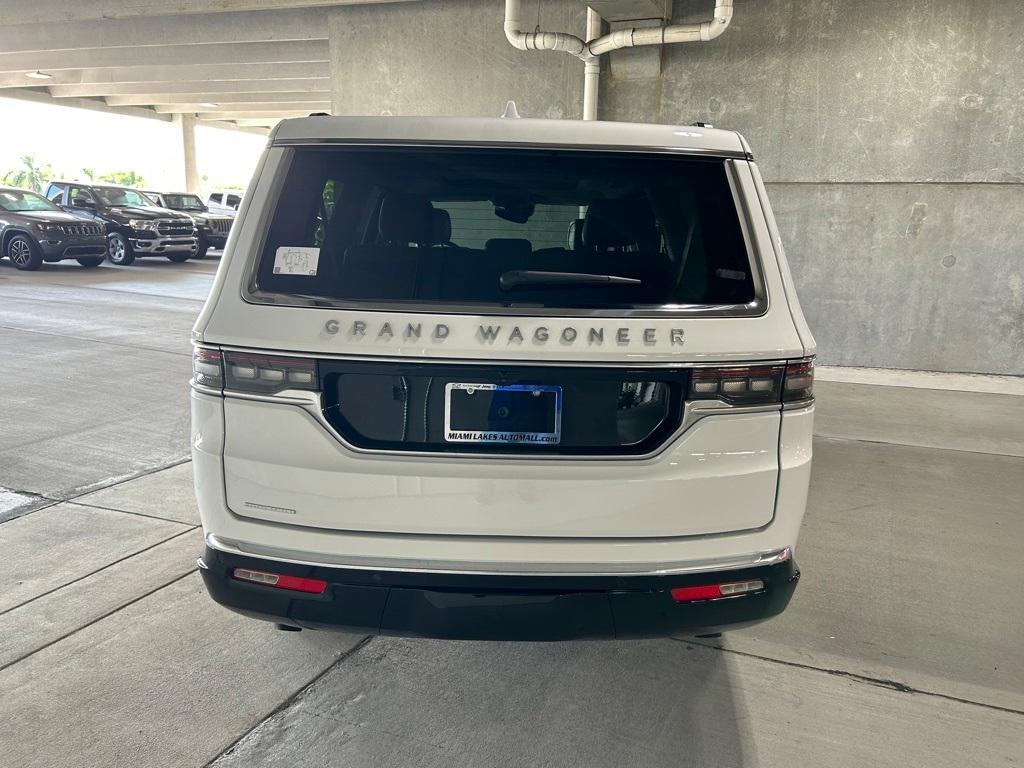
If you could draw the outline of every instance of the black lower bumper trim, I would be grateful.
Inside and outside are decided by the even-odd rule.
[[[208,591],[216,602],[247,616],[307,628],[332,628],[387,635],[484,640],[552,640],[653,637],[707,634],[760,622],[782,612],[791,598],[800,575],[793,560],[769,566],[675,576],[573,576],[539,577],[374,571],[307,566],[231,554],[205,548],[202,573]],[[673,587],[762,579],[766,589],[757,593],[694,603],[676,603],[669,593]],[[235,567],[324,580],[329,584],[323,595],[309,595],[241,581],[232,577]]]

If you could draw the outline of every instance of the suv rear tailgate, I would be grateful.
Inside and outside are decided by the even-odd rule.
[[[772,519],[778,472],[779,411],[714,415],[698,421],[656,455],[637,459],[533,459],[504,457],[468,458],[401,456],[356,452],[345,446],[311,414],[297,406],[229,398],[225,399],[225,480],[228,506],[237,515],[288,524],[338,530],[416,534],[546,537],[675,537],[740,531],[764,526]]]

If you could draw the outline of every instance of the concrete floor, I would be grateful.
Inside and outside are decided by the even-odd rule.
[[[192,564],[202,545],[187,459],[188,331],[216,269],[216,260],[180,265],[145,259],[132,268],[55,266],[27,275],[0,261],[0,387],[4,399],[0,431],[0,766],[169,766],[588,766],[1006,766],[1024,763],[1024,396],[821,382],[815,464],[808,513],[798,555],[805,576],[787,613],[772,622],[713,641],[500,644],[417,641],[325,633],[286,634],[233,615],[206,598]]]

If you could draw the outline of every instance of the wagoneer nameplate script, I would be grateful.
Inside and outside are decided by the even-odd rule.
[[[446,387],[445,416],[445,438],[447,442],[482,443],[559,444],[561,433],[562,387],[553,385],[499,385],[488,383],[448,383]]]

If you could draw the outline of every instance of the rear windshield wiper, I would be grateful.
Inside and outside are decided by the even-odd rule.
[[[499,279],[499,284],[502,289],[509,290],[526,286],[564,286],[568,287],[579,286],[609,285],[636,286],[643,284],[640,279],[614,275],[573,272],[563,272],[532,270],[511,270],[502,274]]]

